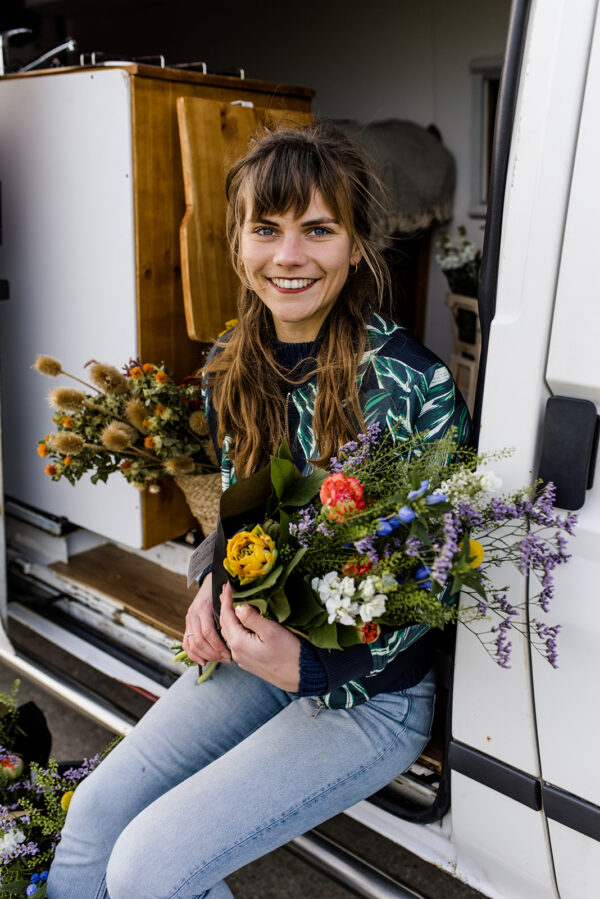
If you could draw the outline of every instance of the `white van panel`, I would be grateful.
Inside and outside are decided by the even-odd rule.
[[[549,827],[560,895],[561,899],[596,899],[600,892],[600,842],[584,836],[566,826],[550,820]]]
[[[493,899],[551,899],[555,894],[543,828],[540,825],[541,815],[509,798],[458,773],[452,772],[452,815],[453,837],[457,852],[457,868],[468,882]]]
[[[495,319],[492,323],[483,402],[480,450],[496,450],[509,446],[516,448],[512,458],[494,466],[508,490],[531,482],[534,475],[541,423],[545,404],[544,381],[553,304],[571,176],[596,0],[579,0],[576,16],[567,0],[538,0],[532,6],[515,119],[505,201]],[[453,738],[532,774],[539,774],[526,642],[514,633],[512,670],[502,672],[491,663],[471,635],[458,628],[453,718]],[[512,600],[524,597],[525,581],[516,572],[511,576]],[[504,569],[494,580],[500,588],[508,581]]]

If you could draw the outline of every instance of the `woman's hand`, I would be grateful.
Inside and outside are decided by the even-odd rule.
[[[234,609],[231,584],[226,583],[221,594],[221,612],[220,616],[221,632],[230,649],[233,660],[242,668],[286,691],[297,692],[299,685],[300,651],[300,640],[286,628],[278,623],[262,617],[254,607],[247,605],[241,605]]]
[[[209,573],[204,579],[202,584],[187,612],[185,622],[185,634],[182,645],[191,660],[203,666],[209,661],[230,662],[231,656],[226,646],[219,636],[215,624],[212,600],[212,574]]]

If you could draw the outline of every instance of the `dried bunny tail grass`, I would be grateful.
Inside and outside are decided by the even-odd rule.
[[[83,410],[86,405],[86,397],[84,393],[74,388],[60,387],[50,391],[47,398],[50,407],[55,409],[74,412],[79,412]]]
[[[147,428],[144,427],[144,421],[148,415],[148,411],[141,400],[132,398],[125,405],[125,415],[130,423],[132,425],[139,431],[143,433],[147,433]]]
[[[118,421],[113,421],[103,429],[100,438],[101,442],[109,451],[120,452],[129,448],[136,439],[138,435],[136,430],[128,424]]]
[[[90,377],[95,386],[109,394],[122,395],[129,392],[129,388],[127,378],[116,367],[102,363],[94,363],[90,369]]]
[[[85,444],[83,438],[75,434],[69,433],[60,433],[52,437],[50,441],[50,446],[52,450],[59,452],[65,455],[75,455],[79,453],[83,450]]]
[[[45,375],[51,377],[56,377],[63,372],[62,366],[60,362],[52,357],[44,355],[37,355],[32,368]]]
[[[209,433],[209,427],[205,412],[199,410],[192,413],[189,419],[189,425],[192,431],[200,436],[207,436]]]
[[[192,458],[188,456],[181,456],[165,460],[164,465],[165,469],[169,475],[177,476],[191,473],[195,469],[195,464]]]

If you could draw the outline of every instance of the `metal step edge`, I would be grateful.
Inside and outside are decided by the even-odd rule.
[[[11,602],[8,608],[9,619],[16,621],[91,667],[128,686],[140,689],[157,698],[166,692],[166,687],[94,645],[18,602]]]
[[[19,674],[29,679],[39,686],[82,713],[95,722],[100,724],[116,734],[127,735],[135,725],[136,721],[116,712],[107,705],[100,702],[88,691],[70,682],[67,678],[60,676],[12,651],[0,646],[0,660]]]
[[[312,831],[295,839],[285,846],[287,850],[340,884],[366,899],[425,899],[424,895],[393,879],[356,855],[322,834]]]

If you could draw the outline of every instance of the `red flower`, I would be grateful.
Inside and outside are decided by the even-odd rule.
[[[357,628],[362,643],[372,643],[380,636],[380,626],[372,622],[368,622]]]
[[[324,480],[320,490],[320,498],[327,516],[330,520],[342,522],[354,512],[365,510],[365,502],[363,497],[364,487],[356,478],[346,476],[342,473],[334,473]]]
[[[354,557],[345,563],[342,568],[342,573],[347,576],[355,578],[367,573],[371,569],[372,565],[368,559],[365,561],[361,562],[358,557]]]

